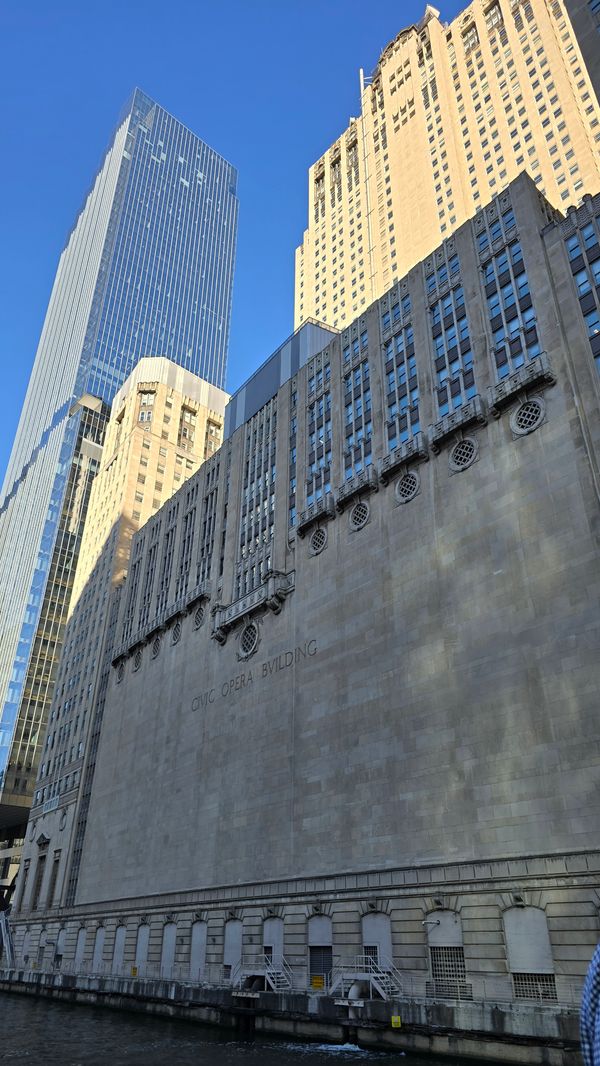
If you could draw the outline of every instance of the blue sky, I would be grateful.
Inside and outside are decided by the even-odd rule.
[[[3,417],[0,423],[0,480],[4,475],[59,256],[65,238],[101,158],[121,108],[137,84],[239,168],[240,214],[228,380],[231,391],[293,331],[293,253],[306,224],[308,167],[330,145],[359,107],[358,69],[372,70],[383,47],[402,27],[422,17],[425,2],[381,0],[371,5],[354,0],[232,0],[222,5],[199,0],[120,0],[93,4],[55,0],[0,0],[2,130],[0,300],[0,356],[4,382]],[[449,22],[464,5],[451,0],[440,13]]]

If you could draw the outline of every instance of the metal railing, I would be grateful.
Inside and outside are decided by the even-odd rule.
[[[262,953],[254,955],[243,955],[239,963],[232,968],[229,974],[225,973],[223,983],[240,990],[249,977],[263,977],[267,989],[278,992],[289,991],[294,987],[294,974],[292,968],[283,956],[275,957]]]
[[[541,986],[537,994],[533,985],[528,996],[516,996],[511,974],[482,975],[467,971],[464,979],[434,981],[428,972],[418,975],[401,971],[383,959],[378,962],[369,956],[334,958],[331,974],[327,975],[322,989],[313,988],[305,963],[281,959],[274,965],[263,955],[243,958],[239,965],[226,972],[222,964],[207,963],[202,970],[192,975],[189,963],[175,964],[167,969],[156,963],[137,964],[129,962],[115,966],[109,961],[94,965],[91,960],[75,965],[74,960],[62,960],[59,964],[51,956],[38,962],[29,959],[26,964],[18,955],[11,960],[6,950],[0,968],[0,979],[11,979],[16,974],[22,974],[22,980],[36,979],[42,974],[50,976],[79,976],[87,980],[114,979],[136,979],[142,981],[166,981],[194,987],[235,987],[245,969],[247,975],[264,975],[271,989],[278,991],[308,990],[328,995],[340,994],[340,988],[346,992],[343,982],[366,981],[375,988],[380,997],[406,1002],[487,1003],[510,1006],[517,1004],[535,1004],[544,1011],[579,1008],[584,978],[555,974],[556,1001],[549,1000]],[[276,974],[283,974],[287,987],[277,986]]]
[[[349,989],[345,987],[359,982],[368,983],[371,999],[374,991],[385,1000],[400,997],[403,992],[403,976],[390,960],[383,959],[379,960],[370,955],[359,955],[348,959],[336,960],[332,974],[330,985],[331,995],[340,989],[343,997]]]

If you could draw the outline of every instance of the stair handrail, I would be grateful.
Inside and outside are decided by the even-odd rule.
[[[350,958],[341,958],[337,960],[333,971],[330,987],[331,991],[341,983],[343,989],[343,982],[361,974],[366,974],[370,982],[376,983],[379,991],[398,993],[402,992],[402,976],[400,972],[388,958],[375,959],[372,955],[361,954]]]
[[[0,912],[0,926],[1,942],[4,946],[6,954],[9,969],[15,968],[15,956],[14,945],[7,912],[5,909]]]
[[[293,972],[284,955],[282,954],[277,961],[274,961],[272,956],[263,955],[265,974],[269,976],[282,975],[289,988],[293,988]]]
[[[222,972],[222,981],[223,985],[227,985],[234,989],[241,984],[243,974],[242,973],[243,968],[241,960],[239,962],[231,966],[229,978],[227,980],[225,973],[226,964],[223,964],[221,972]]]

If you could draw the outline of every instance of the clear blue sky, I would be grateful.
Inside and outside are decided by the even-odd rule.
[[[372,70],[383,47],[402,27],[422,17],[426,2],[381,0],[372,4],[351,0],[237,0],[219,4],[205,0],[103,0],[102,4],[67,0],[0,0],[2,132],[0,194],[2,253],[0,260],[0,352],[3,392],[0,432],[0,481],[4,475],[59,256],[65,238],[101,158],[121,108],[136,84],[238,167],[240,214],[228,380],[231,391],[291,333],[293,325],[293,253],[306,224],[308,167],[342,131],[349,116],[359,109],[358,69]],[[449,0],[440,13],[448,22],[465,5]]]

